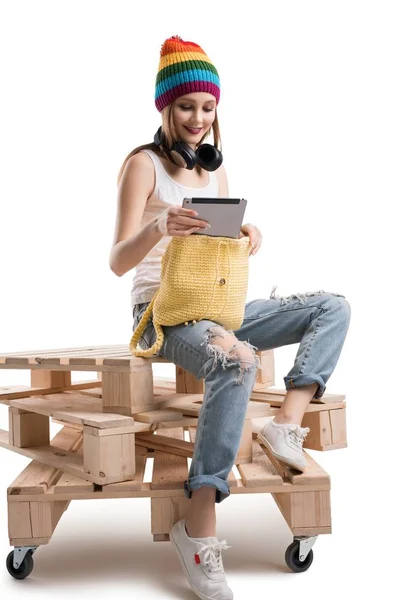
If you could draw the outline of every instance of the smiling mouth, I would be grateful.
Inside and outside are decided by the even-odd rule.
[[[201,132],[202,130],[202,128],[190,128],[186,126],[184,126],[187,131],[192,134],[197,134]]]

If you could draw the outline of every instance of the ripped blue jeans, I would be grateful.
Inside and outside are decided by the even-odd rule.
[[[190,499],[192,491],[204,486],[216,487],[216,503],[222,502],[230,493],[227,479],[233,466],[240,444],[248,402],[255,382],[259,359],[255,352],[300,343],[293,366],[283,379],[286,389],[317,383],[315,398],[321,398],[326,388],[326,384],[338,361],[350,323],[351,310],[350,305],[343,295],[322,290],[283,297],[275,295],[275,285],[269,299],[257,299],[246,303],[244,320],[240,328],[230,332],[211,320],[173,326],[163,326],[164,342],[157,355],[169,360],[195,375],[197,379],[204,378],[204,398],[199,415],[193,456],[188,478],[184,483],[186,497]],[[156,340],[156,333],[151,319],[138,343],[144,349],[150,348]],[[136,304],[133,309],[133,331],[149,303]],[[236,339],[228,350],[222,348],[217,340],[232,334]],[[235,350],[242,346],[240,355]]]

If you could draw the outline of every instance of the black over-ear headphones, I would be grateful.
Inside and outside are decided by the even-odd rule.
[[[208,171],[214,171],[219,168],[223,161],[222,153],[213,145],[205,143],[200,145],[195,151],[185,142],[176,141],[170,151],[164,144],[164,137],[161,126],[157,131],[154,137],[154,143],[165,151],[174,163],[180,167],[192,170],[197,164]]]

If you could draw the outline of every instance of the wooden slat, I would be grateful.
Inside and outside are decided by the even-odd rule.
[[[253,390],[251,396],[255,400],[259,400],[263,401],[266,400],[273,406],[280,406],[284,400],[287,390],[285,389],[276,389],[266,388],[263,390],[257,387],[257,391]],[[313,399],[311,402],[312,405],[317,405],[321,404],[328,405],[333,404],[334,408],[338,408],[337,403],[342,404],[345,400],[346,396],[342,394],[333,394],[325,392],[322,398],[318,399]]]
[[[96,387],[102,382],[94,379],[93,381],[78,383],[68,386],[48,388],[21,386],[16,386],[0,387],[0,403],[9,404],[9,400],[28,398],[33,396],[37,397],[43,395],[59,393],[65,393],[79,391],[84,395],[92,395],[94,396],[98,394],[100,389],[100,398],[101,396],[101,388]]]
[[[8,495],[45,494],[51,486],[55,484],[62,475],[62,471],[56,468],[44,465],[36,461],[32,461],[28,465],[11,484],[6,491]],[[60,448],[73,452],[82,445],[82,433],[65,427],[51,440],[52,444]]]
[[[13,446],[8,443],[8,432],[0,429],[0,446],[49,466],[57,468],[79,477],[100,485],[117,481],[120,478],[106,477],[89,474],[84,471],[82,457],[74,453],[55,446],[50,446],[30,448],[20,448]]]
[[[154,454],[153,474],[152,476],[151,489],[175,489],[183,486],[183,482],[188,478],[188,466],[187,457],[156,450]],[[176,428],[174,429],[164,429],[162,433],[163,438],[167,437],[173,440],[184,440],[184,432],[183,428]],[[160,437],[157,433],[154,437]]]
[[[264,445],[260,444],[260,447],[267,456],[277,471],[285,481],[287,481],[296,486],[309,485],[330,485],[330,477],[326,471],[321,466],[317,464],[307,452],[303,450],[304,456],[307,462],[307,465],[303,473],[293,470],[286,466],[275,458]]]
[[[53,493],[58,494],[66,492],[75,493],[81,493],[94,491],[94,483],[87,480],[68,473],[62,472],[60,479],[54,483]],[[83,444],[75,452],[79,455],[83,457]]]
[[[72,395],[68,395],[61,393],[42,396],[34,396],[29,398],[10,400],[10,406],[24,410],[28,412],[34,412],[51,417],[54,412],[79,408],[86,411],[101,412],[101,402],[99,399],[78,394]]]
[[[246,418],[252,418],[266,416],[270,416],[271,412],[270,407],[268,403],[255,402],[249,401],[247,407]],[[175,411],[191,416],[198,416],[200,412],[201,408],[201,403],[195,403],[190,403],[184,404],[177,406],[172,406],[167,409],[171,411]]]
[[[140,433],[136,435],[136,444],[157,450],[159,450],[181,456],[188,457],[192,457],[194,444],[174,438],[170,438],[163,435],[157,435],[150,433]]]
[[[252,463],[241,464],[237,465],[238,470],[241,475],[243,483],[248,487],[265,486],[275,486],[279,484],[283,484],[283,480],[275,468],[265,454],[257,441],[253,440],[252,445]]]
[[[33,350],[17,352],[12,351],[4,353],[0,353],[0,358],[7,357],[27,357],[47,355],[74,355],[74,353],[83,351],[87,354],[94,351],[102,350],[106,356],[108,350],[119,350],[122,352],[129,348],[128,345],[121,344],[119,345],[103,345],[97,346],[77,347],[53,349],[49,349]]]
[[[86,425],[105,429],[115,427],[126,427],[134,424],[134,418],[112,413],[101,413],[101,402],[96,398],[92,398],[88,396],[57,394],[45,396],[47,397],[32,397],[28,399],[19,399],[10,401],[10,406],[16,408],[43,415],[50,416],[63,421],[82,425]]]
[[[271,407],[280,407],[286,394],[286,390],[274,390],[268,387],[257,387],[255,385],[250,397],[250,402],[265,402],[271,405]],[[308,406],[306,410],[308,412],[332,409],[336,409],[345,407],[345,395],[333,394],[325,393],[323,397],[324,402],[316,401],[313,400]],[[175,390],[175,380],[162,377],[154,377],[154,393],[168,393],[168,390]]]
[[[135,420],[148,423],[158,423],[162,421],[174,421],[183,418],[183,414],[178,414],[180,413],[168,410],[156,410],[154,411],[148,411],[140,413],[135,413]]]
[[[128,427],[134,424],[134,418],[111,413],[91,412],[87,412],[77,409],[79,410],[63,411],[54,411],[53,416],[64,421],[104,429],[124,427]]]
[[[108,491],[108,485],[99,486],[95,492],[85,493],[63,493],[56,496],[53,492],[53,486],[51,486],[48,493],[41,496],[37,494],[32,494],[25,496],[8,496],[9,502],[33,501],[43,500],[44,501],[65,500],[123,498],[133,498],[138,497],[142,498],[155,497],[183,497],[185,494],[183,488],[178,488],[174,490],[150,490],[150,482],[144,482],[139,490]],[[232,488],[231,492],[240,494],[269,493],[293,493],[294,489],[292,484],[288,482],[272,487],[248,487],[244,485],[240,477]],[[329,491],[330,486],[326,484],[322,485],[306,485],[295,488],[295,492],[320,491]]]
[[[4,353],[0,354],[0,368],[13,367],[30,368],[30,365],[65,366],[75,367],[96,366],[139,366],[145,364],[142,358],[134,357],[130,351],[128,345],[111,345],[107,346],[93,346],[78,348],[55,349]],[[147,363],[156,362],[170,362],[160,357],[149,358],[145,359]]]
[[[159,429],[169,429],[182,428],[190,426],[197,426],[197,417],[190,418],[184,417],[182,413],[166,410],[159,410],[136,413],[134,417],[136,422],[141,422],[150,424],[153,431]]]

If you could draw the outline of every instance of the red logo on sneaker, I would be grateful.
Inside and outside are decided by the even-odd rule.
[[[199,555],[196,553],[194,556],[196,564],[200,564],[201,562]]]

